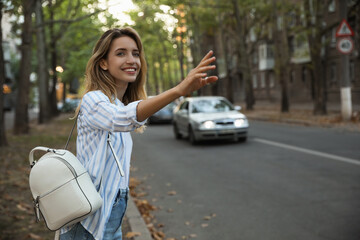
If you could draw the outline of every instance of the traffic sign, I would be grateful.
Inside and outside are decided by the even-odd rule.
[[[336,37],[341,37],[354,36],[354,33],[349,24],[346,20],[347,19],[343,19],[336,32]]]
[[[337,41],[337,48],[340,53],[345,54],[349,54],[353,51],[354,47],[354,43],[351,38],[342,38]]]

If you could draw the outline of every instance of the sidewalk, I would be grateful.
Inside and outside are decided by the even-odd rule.
[[[352,108],[353,112],[352,117],[350,121],[343,121],[341,115],[341,106],[338,104],[327,104],[327,115],[321,116],[317,116],[313,115],[313,105],[310,103],[295,103],[290,105],[290,111],[287,113],[281,113],[280,108],[280,103],[271,103],[263,101],[257,101],[254,106],[254,110],[246,110],[244,104],[239,104],[242,108],[241,112],[245,114],[250,120],[255,120],[277,122],[285,123],[290,124],[310,126],[316,126],[332,128],[337,128],[345,130],[354,131],[360,131],[360,105],[353,105]]]

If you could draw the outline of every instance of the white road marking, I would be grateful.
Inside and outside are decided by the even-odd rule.
[[[290,145],[276,142],[263,139],[255,138],[253,140],[261,143],[279,147],[293,150],[322,157],[334,160],[348,163],[360,166],[360,161],[358,160],[353,159],[325,153],[318,151],[307,149]]]

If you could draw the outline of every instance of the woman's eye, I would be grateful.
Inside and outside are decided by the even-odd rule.
[[[140,57],[140,53],[136,53],[138,52],[134,53],[133,52],[133,56],[138,57]]]
[[[120,52],[116,54],[118,55],[116,56],[122,56],[126,54],[122,52]]]

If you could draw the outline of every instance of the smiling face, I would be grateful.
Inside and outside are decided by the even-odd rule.
[[[102,60],[100,64],[102,69],[108,71],[115,80],[117,86],[126,86],[130,83],[135,81],[140,71],[141,65],[140,57],[140,53],[136,43],[131,37],[126,36],[122,36],[113,40],[107,55],[107,58]]]

